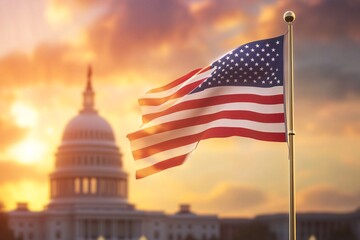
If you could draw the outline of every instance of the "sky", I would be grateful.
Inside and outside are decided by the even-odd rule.
[[[190,203],[194,212],[204,214],[215,214],[226,217],[249,217],[261,214],[288,212],[288,149],[286,143],[271,143],[236,137],[202,141],[184,165],[135,181],[135,167],[126,135],[141,126],[141,114],[136,99],[150,89],[163,85],[196,68],[205,66],[231,49],[250,41],[286,34],[287,26],[282,17],[285,11],[292,10],[297,14],[294,24],[295,43],[295,139],[297,208],[299,212],[350,212],[360,207],[360,67],[360,37],[359,22],[360,2],[356,0],[225,0],[221,1],[211,0],[78,0],[1,0],[0,5],[0,199],[8,210],[14,209],[17,202],[28,202],[30,210],[41,211],[49,201],[49,173],[54,169],[55,155],[65,127],[69,120],[77,114],[82,105],[82,92],[85,86],[87,66],[91,64],[93,71],[93,85],[96,92],[96,107],[100,115],[107,119],[113,128],[118,146],[123,155],[124,168],[129,174],[129,201],[141,210],[161,210],[169,213],[176,212],[180,203]]]

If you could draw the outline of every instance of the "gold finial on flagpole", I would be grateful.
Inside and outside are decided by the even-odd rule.
[[[295,13],[292,11],[289,11],[285,12],[285,13],[283,17],[285,22],[290,23],[292,23],[295,19]]]

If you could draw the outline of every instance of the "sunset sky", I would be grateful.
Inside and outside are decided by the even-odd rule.
[[[49,200],[48,174],[53,170],[56,152],[66,123],[78,113],[82,105],[82,92],[85,86],[87,66],[91,64],[93,68],[93,85],[96,92],[96,109],[113,127],[130,182],[129,200],[139,209],[175,212],[180,203],[190,203],[194,212],[218,214],[222,216],[252,216],[265,213],[288,212],[288,153],[286,143],[271,143],[236,137],[202,141],[184,165],[160,173],[141,180],[134,180],[135,167],[126,135],[141,126],[141,114],[136,99],[150,89],[162,85],[196,68],[205,66],[226,52],[246,42],[286,34],[287,26],[281,18],[286,10],[293,10],[297,17],[294,23],[295,39],[295,107],[297,207],[299,211],[324,211],[339,212],[352,211],[360,207],[360,16],[360,0],[221,0],[35,0],[0,0],[0,199],[8,210],[14,209],[17,202],[28,202],[31,210],[42,210]]]

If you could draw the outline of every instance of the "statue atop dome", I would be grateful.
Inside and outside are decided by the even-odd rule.
[[[88,67],[87,80],[87,82],[85,90],[83,93],[83,108],[81,111],[81,112],[90,113],[96,113],[96,111],[94,108],[94,96],[95,94],[92,88],[92,83],[91,79],[92,77],[92,68],[90,64]]]

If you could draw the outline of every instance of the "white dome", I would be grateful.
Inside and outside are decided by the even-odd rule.
[[[113,131],[109,123],[95,112],[80,112],[80,114],[71,119],[65,128],[62,140],[63,144],[66,141],[70,141],[89,140],[110,141],[115,142]]]

